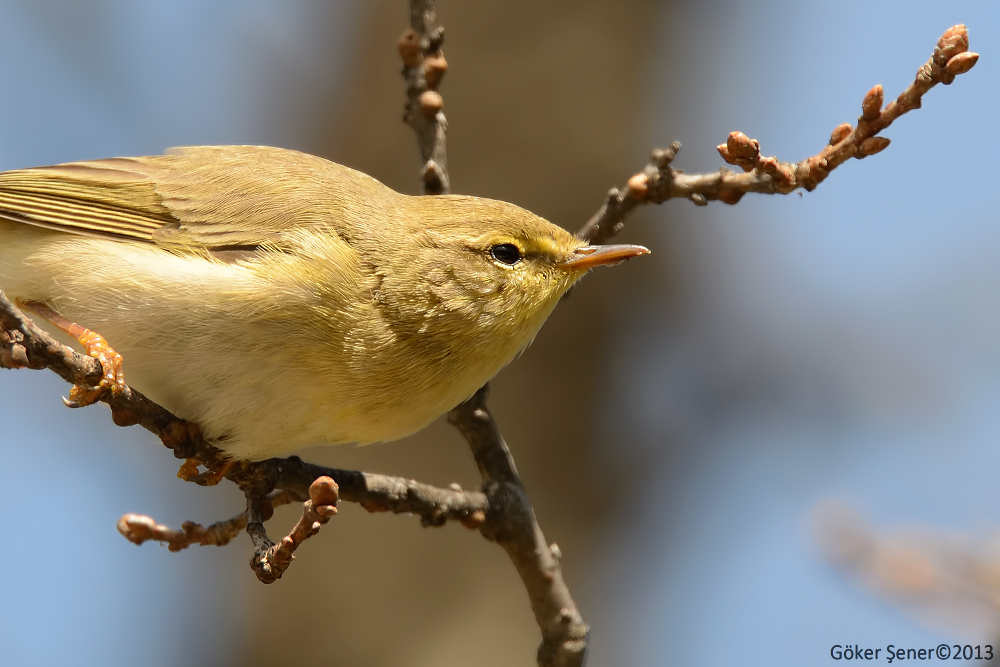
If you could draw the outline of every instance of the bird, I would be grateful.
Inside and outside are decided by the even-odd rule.
[[[86,352],[100,359],[106,374],[99,387],[74,387],[69,406],[85,405],[123,389],[126,369],[130,384],[173,413],[200,426],[205,437],[231,461],[258,461],[314,444],[364,444],[396,440],[414,432],[472,395],[529,345],[564,293],[591,268],[620,262],[650,252],[638,245],[590,245],[542,218],[507,202],[460,195],[411,196],[396,192],[370,176],[319,157],[287,149],[258,146],[202,146],[171,149],[162,155],[87,161],[0,172],[0,290],[82,344]]]

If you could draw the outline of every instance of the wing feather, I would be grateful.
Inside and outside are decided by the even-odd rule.
[[[0,173],[0,218],[66,232],[176,247],[227,248],[281,247],[285,234],[303,226],[325,225],[335,230],[354,216],[377,205],[392,192],[370,177],[326,160],[291,150],[250,146],[176,148],[166,155],[81,162]]]

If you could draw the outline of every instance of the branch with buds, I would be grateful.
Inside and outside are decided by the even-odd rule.
[[[215,523],[206,528],[194,522],[184,522],[180,531],[156,523],[150,516],[127,514],[120,518],[117,524],[118,531],[131,542],[140,545],[147,541],[156,541],[166,544],[170,551],[179,551],[196,544],[222,546],[227,544],[240,532],[246,529],[257,548],[250,562],[252,568],[263,583],[272,583],[281,577],[293,560],[295,550],[307,539],[318,533],[320,528],[336,514],[340,488],[333,479],[327,476],[322,476],[313,481],[309,489],[310,498],[303,503],[303,514],[289,534],[276,544],[269,539],[263,526],[264,516],[270,517],[276,507],[294,502],[295,498],[286,491],[277,491],[262,498],[247,494],[248,506],[246,511],[228,520]]]
[[[837,501],[825,501],[814,513],[814,535],[827,561],[849,580],[945,631],[960,629],[988,639],[1000,638],[1000,563],[997,559],[997,538],[995,534],[976,537],[924,527],[914,526],[888,531],[874,527],[854,509]]]
[[[311,484],[323,477],[329,477],[339,488],[339,499],[358,503],[370,511],[417,515],[424,526],[440,526],[453,519],[473,529],[481,524],[490,508],[485,494],[453,488],[438,488],[407,479],[358,471],[329,468],[306,463],[296,456],[255,462],[241,462],[228,467],[224,476],[238,485],[248,497],[248,503],[261,510],[260,532],[274,506],[293,502],[318,501],[311,497]],[[61,343],[32,322],[0,291],[0,368],[50,369],[71,384],[96,385],[103,374],[100,362]],[[224,464],[222,452],[205,441],[197,425],[177,417],[133,388],[126,387],[121,393],[104,399],[111,409],[113,422],[120,426],[139,425],[158,436],[177,458],[199,463],[211,469]],[[174,551],[196,544],[220,546],[227,543],[246,526],[249,513],[245,513],[205,528],[193,522],[185,523],[180,532],[159,525],[151,518],[133,514],[124,515],[117,525],[124,536],[138,544],[149,539],[164,542]],[[211,483],[211,476],[192,476],[190,480],[204,485]]]
[[[687,174],[670,167],[682,145],[676,141],[666,149],[655,149],[646,167],[629,179],[624,190],[611,189],[604,204],[576,234],[590,243],[604,243],[620,232],[627,217],[641,204],[659,204],[673,198],[684,198],[701,207],[714,199],[733,206],[747,193],[788,194],[798,189],[813,190],[836,168],[851,158],[862,159],[881,152],[889,146],[891,140],[877,135],[905,113],[920,108],[923,95],[937,84],[950,85],[957,76],[972,70],[980,55],[969,52],[968,30],[961,24],[948,29],[940,38],[931,58],[918,71],[914,80],[896,99],[883,109],[884,93],[881,85],[874,86],[862,100],[862,112],[855,127],[846,122],[833,129],[828,145],[818,153],[797,163],[781,162],[775,156],[761,156],[759,142],[738,131],[730,134],[726,142],[716,148],[727,164],[739,167],[745,173],[735,173],[726,167],[709,174]]]
[[[403,64],[403,74],[406,84],[407,101],[404,112],[404,119],[413,129],[416,135],[422,162],[421,177],[425,194],[445,194],[450,192],[445,138],[448,125],[443,110],[443,96],[437,91],[448,65],[441,50],[444,39],[444,29],[437,24],[436,10],[433,2],[411,1],[410,6],[410,26],[399,39],[398,48]]]
[[[269,539],[264,528],[265,513],[269,516],[273,511],[273,504],[267,496],[262,501],[248,493],[247,497],[248,507],[245,513],[248,531],[256,548],[250,563],[259,580],[265,583],[272,583],[280,578],[291,563],[295,552],[302,542],[318,533],[322,525],[328,522],[337,512],[337,505],[339,498],[339,487],[329,476],[322,476],[313,481],[309,488],[310,499],[304,502],[302,516],[288,535],[276,544]]]
[[[224,546],[246,528],[248,521],[248,513],[246,511],[227,520],[214,523],[206,528],[200,524],[189,521],[183,523],[179,531],[157,523],[151,517],[137,514],[127,514],[121,517],[117,523],[117,528],[124,537],[136,545],[140,545],[147,541],[154,541],[166,544],[169,550],[173,552],[179,551],[194,545],[209,546]],[[272,508],[292,503],[296,500],[286,491],[277,491],[266,497]]]
[[[480,470],[490,510],[482,516],[480,531],[487,538],[501,545],[514,565],[528,594],[542,638],[537,657],[539,666],[580,666],[584,662],[589,631],[562,576],[558,547],[547,544],[515,466],[513,458],[486,403],[489,387],[487,383],[472,397],[449,412],[448,420],[464,435]],[[445,152],[446,123],[441,109],[442,99],[436,88],[447,67],[440,50],[444,30],[436,23],[435,0],[410,0],[411,25],[399,40],[399,51],[403,60],[408,99],[404,119],[414,128],[424,163],[422,175],[426,195],[449,192]]]
[[[245,528],[256,549],[250,564],[259,579],[268,584],[280,578],[291,562],[296,549],[336,514],[338,501],[357,502],[370,511],[418,515],[424,526],[439,526],[455,520],[503,546],[523,582],[542,635],[537,662],[543,666],[580,666],[584,661],[589,632],[562,578],[559,549],[545,541],[509,450],[486,403],[488,386],[449,413],[449,420],[467,440],[482,475],[483,491],[465,491],[458,487],[439,488],[403,478],[316,466],[295,457],[228,464],[220,451],[205,441],[198,426],[174,415],[127,386],[121,393],[103,399],[110,407],[115,425],[139,425],[156,434],[177,458],[189,460],[182,468],[184,478],[207,486],[225,477],[238,485],[248,499],[245,512],[207,527],[188,521],[178,531],[156,523],[152,518],[131,513],[120,518],[119,531],[132,542],[159,541],[175,552],[193,545],[225,545]],[[979,55],[968,52],[968,33],[961,24],[945,31],[928,63],[920,69],[914,82],[895,100],[883,109],[883,89],[878,85],[866,95],[856,127],[845,123],[834,130],[827,148],[799,163],[789,163],[761,155],[758,142],[737,131],[718,150],[726,162],[743,170],[741,175],[725,168],[713,174],[689,175],[670,167],[681,145],[654,151],[647,167],[629,179],[625,190],[612,189],[604,205],[577,234],[591,243],[603,243],[618,233],[635,206],[684,197],[701,206],[714,199],[735,205],[745,193],[786,194],[800,188],[812,190],[847,159],[868,157],[885,149],[890,140],[877,135],[901,115],[920,107],[922,96],[938,83],[948,84],[974,66]],[[444,31],[437,23],[433,0],[410,0],[411,26],[399,41],[407,95],[404,119],[415,130],[422,161],[421,175],[426,194],[447,193],[450,189],[445,146],[446,122],[438,87],[448,66],[441,52]],[[95,386],[104,374],[100,362],[63,345],[32,323],[0,291],[0,367],[50,369],[72,384]],[[302,502],[302,517],[279,543],[272,542],[263,527],[277,505]],[[210,469],[208,473],[196,474],[198,464]]]

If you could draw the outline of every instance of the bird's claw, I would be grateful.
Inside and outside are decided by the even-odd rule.
[[[69,399],[63,398],[63,402],[67,407],[76,408],[87,406],[97,402],[109,394],[113,396],[121,394],[125,388],[125,384],[122,366],[122,356],[114,350],[100,334],[84,329],[78,339],[84,347],[86,353],[100,362],[102,367],[103,373],[100,383],[96,386],[92,387],[81,385],[75,385],[71,388]]]
[[[77,339],[84,348],[85,353],[101,362],[102,378],[97,386],[73,385],[68,398],[62,397],[64,404],[71,408],[83,407],[97,402],[108,395],[117,396],[126,389],[122,367],[122,356],[114,350],[102,336],[65,318],[42,302],[17,300],[17,304],[34,312],[67,334]]]
[[[215,464],[208,466],[206,472],[199,472],[199,466],[200,462],[196,459],[189,458],[180,466],[177,475],[181,480],[192,482],[202,486],[214,486],[219,484],[235,463],[233,461],[229,461],[219,464]]]

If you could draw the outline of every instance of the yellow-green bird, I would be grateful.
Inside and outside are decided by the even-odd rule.
[[[356,171],[304,153],[268,147],[224,146],[175,149],[163,156],[107,159],[0,173],[0,289],[78,338],[105,365],[107,391],[121,388],[120,365],[97,331],[124,357],[130,384],[177,415],[200,424],[207,439],[235,460],[258,460],[316,443],[368,443],[398,439],[419,429],[475,392],[528,345],[561,297],[587,270],[649,252],[640,246],[589,246],[560,228],[512,204],[468,196],[405,196]],[[75,398],[89,403],[101,393],[77,388]]]

